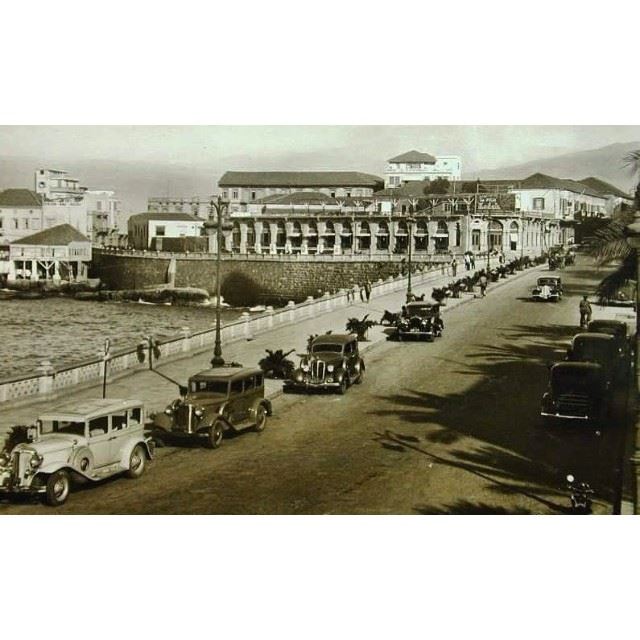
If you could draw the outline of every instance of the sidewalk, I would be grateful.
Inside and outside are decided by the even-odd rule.
[[[361,317],[368,313],[372,320],[380,321],[385,309],[397,313],[405,302],[405,290],[371,298],[369,303],[357,301],[349,305],[315,317],[302,320],[296,324],[279,327],[259,335],[254,339],[223,345],[223,356],[227,362],[235,361],[247,366],[255,366],[265,354],[265,349],[296,349],[296,353],[305,354],[308,337],[313,334],[323,333],[330,330],[335,333],[344,333],[347,320],[353,316]],[[176,386],[150,370],[142,370],[107,384],[107,398],[135,398],[144,402],[147,412],[161,411],[179,395]],[[76,402],[101,396],[101,384],[92,387],[69,391],[63,398],[36,401],[12,408],[3,408],[0,434],[6,433],[10,427],[16,424],[29,424],[45,409],[63,403]],[[163,365],[162,360],[157,361],[156,370],[183,384],[194,373],[210,367],[212,350],[207,350]],[[414,293],[418,295],[425,293],[425,300],[430,299],[432,289],[449,283],[453,280],[474,273],[463,269],[458,271],[456,278],[445,274],[426,285],[413,287]],[[369,341],[361,343],[361,351],[365,352],[386,340],[385,327],[375,326],[369,332]],[[474,299],[473,294],[462,294],[459,299],[448,299],[446,306],[442,307],[442,312],[447,313],[461,304]],[[266,397],[275,397],[281,393],[282,380],[266,380]],[[488,285],[488,297],[503,284],[533,270],[528,269]],[[290,358],[297,363],[297,354],[291,354]]]

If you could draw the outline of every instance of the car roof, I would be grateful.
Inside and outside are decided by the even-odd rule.
[[[589,322],[589,327],[593,326],[608,327],[623,327],[627,330],[627,323],[619,320],[609,319],[597,319]]]
[[[264,373],[261,369],[257,368],[241,367],[221,367],[217,368],[207,369],[190,376],[190,379],[205,380],[234,380],[243,378],[253,374]]]
[[[545,280],[549,280],[560,281],[561,279],[560,277],[556,276],[542,276],[538,278],[538,282]]]
[[[600,364],[589,362],[558,362],[552,366],[552,370],[564,370],[562,369],[571,370],[594,370],[602,368]]]
[[[434,302],[424,301],[414,301],[407,303],[406,307],[412,307],[414,306],[419,307],[439,307],[439,304]]]
[[[583,332],[575,335],[573,339],[574,341],[587,340],[595,341],[608,342],[614,341],[614,336],[609,334],[594,332]]]
[[[343,344],[357,340],[356,334],[335,334],[326,334],[318,336],[314,339],[312,344],[320,343],[329,344]]]
[[[124,399],[93,399],[74,403],[67,402],[56,407],[40,415],[39,418],[44,420],[59,419],[71,421],[80,421],[100,416],[109,413],[113,413],[143,406],[142,402],[138,400]]]

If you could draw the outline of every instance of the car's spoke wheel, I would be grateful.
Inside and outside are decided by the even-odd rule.
[[[256,432],[261,432],[265,429],[267,420],[267,413],[266,409],[263,405],[259,405],[256,411],[256,423],[254,428]]]
[[[71,480],[68,472],[61,470],[50,475],[47,482],[45,495],[47,504],[51,506],[58,506],[63,504],[66,500],[70,492],[71,484]]]
[[[215,422],[211,427],[208,432],[206,444],[208,448],[215,449],[219,448],[222,443],[224,432],[221,422]]]
[[[142,445],[138,444],[134,448],[130,455],[129,468],[126,475],[130,478],[135,479],[139,478],[144,473],[146,466],[146,453]]]

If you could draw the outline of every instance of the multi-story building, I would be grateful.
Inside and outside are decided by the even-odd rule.
[[[415,150],[411,150],[388,160],[385,170],[385,188],[396,187],[408,182],[415,181],[434,180],[438,178],[444,178],[451,182],[460,180],[462,172],[460,156],[435,156]]]
[[[90,227],[90,238],[95,243],[104,244],[108,239],[110,234],[119,231],[118,224],[118,219],[120,212],[120,202],[115,196],[115,192],[110,190],[86,190],[84,194],[84,198],[87,205],[88,222]]]
[[[578,181],[584,185],[604,196],[607,200],[606,207],[606,215],[609,217],[623,209],[632,207],[634,203],[634,197],[611,184],[595,177],[589,177]]]
[[[223,198],[229,201],[231,211],[245,211],[247,205],[268,196],[290,194],[296,192],[318,192],[333,198],[354,198],[372,196],[375,191],[382,188],[383,180],[376,175],[353,171],[307,171],[301,172],[287,171],[261,172],[227,171],[219,181],[218,186]]]
[[[31,190],[25,189],[6,189],[0,193],[0,244],[7,244],[24,236],[44,228],[42,197]]]
[[[164,238],[193,238],[202,236],[204,221],[186,213],[167,213],[151,211],[133,215],[128,219],[128,244],[137,249],[160,249]]]

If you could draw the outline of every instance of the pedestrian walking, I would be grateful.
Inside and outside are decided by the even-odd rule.
[[[585,294],[579,304],[580,320],[580,327],[583,328],[587,327],[589,322],[591,321],[592,312],[592,308],[588,300],[588,296]]]
[[[355,283],[354,282],[352,289],[352,301],[355,302],[360,291],[360,287]]]
[[[469,271],[471,267],[470,258],[469,254],[465,253],[463,257],[466,271]]]
[[[364,285],[360,285],[359,288],[359,293],[361,302],[365,302],[365,287]]]
[[[473,253],[469,256],[470,261],[470,265],[472,270],[475,270],[475,257]]]
[[[455,256],[451,262],[452,276],[455,277],[456,277],[457,271],[457,262],[455,258]]]
[[[479,279],[479,283],[481,295],[483,297],[485,297],[487,288],[488,280],[484,272],[485,271],[483,271]]]
[[[371,295],[372,289],[372,285],[368,278],[365,282],[365,288],[366,302],[369,303]]]

